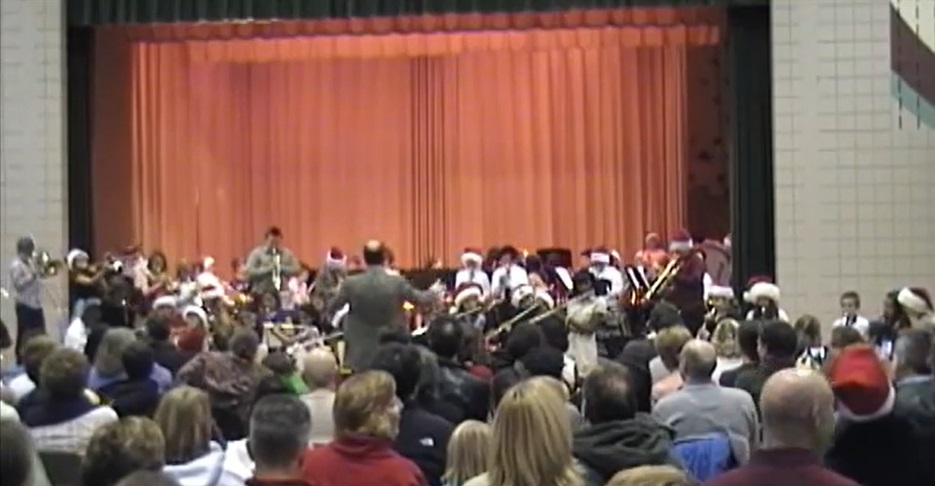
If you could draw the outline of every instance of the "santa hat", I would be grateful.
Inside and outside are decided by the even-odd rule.
[[[203,258],[202,263],[202,267],[204,271],[205,271],[211,270],[215,263],[215,259],[211,256],[207,256]]]
[[[514,308],[518,308],[523,300],[535,294],[535,290],[531,286],[527,284],[522,284],[512,289],[511,298],[511,303]]]
[[[760,275],[756,276],[753,276],[748,279],[746,286],[746,290],[743,295],[743,299],[745,302],[752,303],[754,302],[750,294],[750,289],[758,283],[773,283],[772,278],[767,276]]]
[[[723,286],[715,286],[710,287],[708,292],[708,296],[714,298],[719,298],[730,299],[734,298],[734,292],[731,287]]]
[[[693,246],[693,242],[690,233],[686,230],[682,229],[674,232],[669,245],[669,250],[673,252],[685,251],[690,250]]]
[[[895,400],[895,392],[891,384],[887,373],[875,349],[868,345],[855,345],[845,348],[831,364],[828,371],[829,382],[837,400],[839,413],[843,418],[855,422],[868,422],[883,417],[892,412]]]
[[[549,292],[543,289],[535,291],[535,297],[541,302],[546,305],[547,308],[552,309],[555,305],[555,301],[553,297],[549,293]]]
[[[610,255],[612,259],[612,261],[619,263],[621,259],[620,254],[617,250],[610,250]]]
[[[177,298],[171,295],[165,295],[157,298],[153,301],[152,306],[153,309],[159,309],[157,308],[167,307],[175,309],[178,305]]]
[[[89,254],[83,250],[79,249],[73,249],[66,255],[66,263],[69,269],[74,268],[74,262],[79,258],[90,259]]]
[[[329,251],[326,256],[326,265],[333,267],[342,267],[346,265],[347,261],[347,257],[340,248],[336,247],[332,247]]]
[[[589,256],[591,264],[611,264],[611,254],[607,249],[602,247],[598,247],[591,250],[590,256]]]
[[[931,298],[927,290],[920,288],[913,288],[907,287],[900,290],[897,296],[898,303],[908,310],[920,314],[925,314],[933,312],[933,306]]]
[[[198,306],[193,305],[189,305],[184,308],[182,313],[183,317],[187,317],[193,315],[199,318],[204,324],[208,325],[208,316],[204,309]]]
[[[460,286],[455,295],[453,302],[456,307],[460,307],[464,303],[470,299],[478,299],[482,298],[483,294],[481,287],[478,285],[468,283]]]
[[[780,289],[776,284],[765,282],[757,282],[744,294],[745,300],[749,303],[754,303],[761,298],[767,298],[778,304],[780,300]]]
[[[472,264],[479,265],[483,263],[484,258],[480,250],[472,248],[466,248],[461,256],[461,263],[464,265]]]

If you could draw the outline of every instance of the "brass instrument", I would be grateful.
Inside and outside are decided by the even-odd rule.
[[[631,290],[625,303],[625,307],[635,308],[648,306],[659,298],[670,286],[674,278],[681,269],[685,256],[671,259],[663,269],[658,274],[654,281],[646,287],[645,281],[637,281],[632,271],[628,268],[625,274],[630,281],[631,286]]]
[[[60,259],[53,259],[49,252],[42,250],[35,250],[30,258],[30,262],[34,269],[36,270],[40,277],[45,278],[56,276],[62,268],[66,267],[64,260]]]
[[[281,251],[275,250],[273,257],[273,264],[272,281],[275,288],[277,292],[281,291],[283,281],[282,276],[282,272]]]
[[[542,308],[538,305],[531,305],[512,318],[502,323],[485,334],[485,338],[489,340],[502,332],[511,330],[514,325],[531,315],[534,311]],[[547,311],[530,319],[529,322],[535,324],[560,312],[565,311],[570,304],[585,298],[593,297],[593,293],[588,292],[578,296],[571,298]]]

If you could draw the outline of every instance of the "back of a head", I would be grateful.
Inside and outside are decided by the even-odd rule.
[[[535,323],[523,322],[514,326],[511,330],[507,338],[506,349],[509,355],[515,360],[520,360],[531,350],[543,344],[543,339],[542,332]]]
[[[395,327],[380,329],[378,336],[378,342],[380,345],[392,343],[403,344],[412,344],[412,334],[405,329],[393,326]]]
[[[372,240],[366,243],[362,252],[364,263],[369,266],[375,266],[384,265],[386,262],[386,252],[385,247],[380,241]]]
[[[179,486],[179,483],[171,477],[161,472],[155,471],[137,471],[124,478],[115,486]]]
[[[246,361],[253,361],[255,358],[260,345],[260,341],[257,335],[252,329],[242,328],[238,328],[231,336],[229,343],[230,352],[235,356]]]
[[[134,472],[142,470],[156,472],[161,471],[165,464],[165,443],[161,432],[155,422],[147,418],[128,417],[116,422],[108,423],[96,429],[89,442],[82,464],[82,484],[99,486],[113,486]]]
[[[564,321],[558,315],[551,315],[540,320],[538,324],[545,343],[547,345],[554,348],[563,353],[568,351],[569,346],[568,327]]]
[[[492,433],[491,426],[487,423],[474,420],[466,420],[458,425],[452,432],[447,448],[446,470],[443,479],[444,483],[458,485],[466,483],[470,479],[487,471]]]
[[[310,388],[315,389],[330,387],[336,383],[338,372],[337,357],[327,348],[321,347],[310,350],[305,356],[303,367],[303,379]]]
[[[311,418],[309,409],[298,397],[283,394],[267,396],[257,402],[251,412],[248,443],[251,457],[256,464],[257,469],[283,471],[295,465],[308,444],[311,431]]]
[[[650,329],[658,332],[669,327],[680,326],[684,326],[684,322],[681,316],[679,309],[675,306],[667,302],[663,301],[654,305],[648,320]]]
[[[94,361],[94,366],[101,375],[106,376],[111,376],[119,374],[123,372],[122,359],[123,352],[128,345],[136,340],[136,335],[132,330],[125,328],[111,328],[104,333],[100,343],[96,351]]]
[[[464,333],[461,324],[455,319],[446,316],[435,319],[431,322],[428,331],[428,340],[429,348],[441,358],[452,359],[456,357],[461,348],[464,338]]]
[[[794,330],[799,337],[800,347],[803,349],[811,345],[820,344],[821,340],[821,324],[817,317],[807,314],[798,318],[793,325]]]
[[[713,373],[717,365],[717,354],[713,345],[705,340],[694,339],[688,342],[683,348],[680,354],[680,369],[685,381],[698,382],[705,382],[710,381]]]
[[[27,486],[31,484],[31,476],[35,452],[28,431],[20,423],[13,420],[0,420],[0,462],[0,484],[14,486]]]
[[[122,355],[122,363],[126,374],[129,379],[143,379],[150,376],[154,365],[154,355],[152,350],[146,343],[139,341],[135,341],[126,347]]]
[[[547,376],[561,380],[564,367],[564,354],[560,351],[549,346],[539,346],[526,353],[521,362],[523,366],[530,376]]]
[[[691,486],[694,484],[686,475],[686,474],[673,466],[643,466],[624,470],[616,474],[607,484],[607,486]]]
[[[154,419],[160,429],[165,440],[165,458],[168,464],[181,464],[189,462],[209,452],[214,425],[209,397],[205,391],[189,386],[181,386],[172,389],[163,396],[154,414]]]
[[[42,364],[40,371],[40,388],[50,395],[53,399],[70,400],[81,397],[86,387],[89,366],[86,357],[80,352],[67,348],[59,348],[52,353]]]
[[[740,324],[735,319],[723,319],[716,326],[711,336],[711,341],[715,348],[718,356],[726,358],[734,358],[739,357],[740,353],[738,338]]]
[[[396,393],[399,398],[404,401],[414,398],[416,392],[421,379],[422,371],[422,360],[418,349],[413,345],[390,343],[379,347],[372,359],[370,368],[387,372],[394,379],[396,386]]]
[[[90,327],[94,326],[98,324],[102,321],[103,317],[103,313],[101,307],[95,304],[87,306],[82,313],[81,317],[82,321],[85,325]]]
[[[683,326],[670,326],[659,331],[655,340],[655,346],[660,358],[667,368],[674,370],[678,364],[678,358],[683,346],[691,340],[692,336],[689,330]]]
[[[850,345],[863,343],[864,339],[858,330],[852,327],[846,326],[838,326],[833,328],[831,332],[830,343],[831,347],[835,349],[842,349]]]
[[[633,392],[628,371],[624,366],[614,362],[603,361],[585,377],[582,387],[583,393],[583,413],[586,419],[593,424],[632,419],[636,414],[637,410],[636,399]]]
[[[336,393],[333,408],[334,426],[337,436],[354,435],[365,435],[390,439],[394,438],[397,431],[398,422],[394,423],[394,416],[388,412],[396,400],[394,381],[392,375],[380,370],[371,370],[352,375],[341,383]]]
[[[834,396],[830,386],[823,375],[815,371],[804,369],[787,368],[774,373],[765,383],[762,390],[759,404],[766,443],[772,447],[816,447],[826,438],[821,435],[828,430],[833,430],[834,416]]]
[[[509,389],[521,382],[526,377],[516,369],[511,367],[500,371],[495,374],[491,381],[491,409],[495,410]]]
[[[165,342],[171,337],[171,328],[170,319],[163,315],[152,315],[147,318],[145,326],[147,335],[149,339],[155,342]]]
[[[773,320],[764,323],[760,333],[760,343],[762,343],[766,356],[773,358],[791,358],[795,357],[798,347],[798,337],[793,327],[785,321]]]
[[[899,371],[905,370],[914,374],[925,375],[931,374],[935,365],[930,359],[933,348],[933,332],[926,329],[909,329],[900,333],[895,348],[895,354],[897,366]]]
[[[284,351],[281,350],[272,352],[263,359],[262,365],[277,375],[282,376],[288,376],[292,374],[296,371],[294,363],[288,354]]]
[[[34,336],[26,341],[21,352],[22,362],[24,366],[26,375],[35,383],[39,383],[39,376],[41,365],[60,345],[51,337],[43,334]]]
[[[740,351],[747,359],[755,361],[759,360],[758,351],[758,343],[762,325],[760,321],[752,320],[747,320],[740,323],[737,334],[738,343]]]

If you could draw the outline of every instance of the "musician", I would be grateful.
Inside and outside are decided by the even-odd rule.
[[[483,330],[486,325],[486,317],[483,308],[483,304],[484,292],[479,285],[475,283],[467,282],[458,287],[453,298],[453,305],[455,309],[455,313],[465,315],[474,329]]]
[[[496,298],[506,298],[507,294],[513,289],[521,285],[528,285],[529,281],[527,271],[518,264],[520,255],[515,247],[508,245],[501,248],[498,258],[498,266],[494,271],[491,280],[491,294]]]
[[[201,270],[198,274],[195,279],[200,298],[202,302],[211,301],[222,298],[226,295],[226,287],[224,283],[214,272],[215,258],[208,256],[202,260]]]
[[[567,353],[574,361],[580,374],[585,375],[597,365],[599,352],[596,333],[606,318],[608,311],[606,299],[596,296],[594,287],[596,279],[593,273],[588,271],[579,271],[573,277],[573,285],[575,297],[568,301],[567,306],[568,343],[569,345]]]
[[[833,322],[832,328],[842,326],[855,328],[866,340],[869,336],[870,323],[868,319],[860,315],[860,304],[861,302],[859,294],[855,291],[847,291],[842,294],[839,300],[841,311],[841,317]]]
[[[309,286],[308,281],[310,277],[311,269],[307,264],[300,264],[300,270],[298,274],[290,278],[287,284],[287,291],[284,292],[282,306],[288,310],[300,310],[305,308],[310,302]]]
[[[780,297],[780,288],[776,285],[770,282],[765,282],[761,281],[754,284],[745,295],[748,302],[754,306],[747,314],[747,320],[781,320],[789,323],[788,314],[779,307]]]
[[[283,234],[279,228],[274,226],[266,232],[264,243],[253,249],[249,254],[246,261],[246,274],[250,284],[251,293],[258,294],[271,292],[278,293],[289,277],[299,272],[300,265],[293,253],[282,245]]]
[[[933,309],[933,302],[931,296],[925,288],[907,287],[900,290],[897,296],[897,301],[902,307],[906,317],[907,317],[911,328],[935,330],[935,309]]]
[[[722,320],[730,318],[737,320],[741,320],[741,315],[735,304],[733,288],[729,287],[715,286],[710,287],[706,301],[709,310],[705,316],[704,324],[697,337],[706,340],[712,335],[717,326]]]
[[[476,284],[480,289],[483,296],[489,295],[491,290],[491,285],[489,276],[481,268],[484,258],[480,251],[469,248],[462,253],[461,258],[462,269],[457,272],[455,279],[455,288],[460,288],[464,285],[470,283]]]
[[[15,352],[18,360],[23,345],[27,339],[37,334],[46,334],[45,320],[41,301],[42,287],[41,276],[32,258],[36,250],[35,243],[31,237],[20,237],[16,244],[17,256],[11,263],[9,271],[10,279],[15,293],[13,297],[15,303],[16,329]]]
[[[440,299],[440,290],[434,286],[427,291],[419,291],[401,276],[387,273],[385,247],[380,241],[374,240],[367,242],[363,250],[363,258],[367,269],[356,275],[349,276],[340,286],[338,294],[328,307],[328,313],[332,315],[346,305],[350,306],[344,322],[345,351],[344,366],[354,371],[361,371],[369,368],[369,359],[374,354],[379,343],[378,339],[380,334],[395,329],[406,329],[407,321],[403,306],[407,302],[422,308],[430,307]]]
[[[682,319],[693,335],[697,335],[704,322],[706,313],[705,298],[705,281],[706,267],[703,255],[693,247],[693,242],[689,233],[685,230],[680,230],[675,232],[670,244],[670,258],[679,259],[679,269],[673,279],[666,299],[680,310]]]
[[[669,256],[663,245],[663,241],[658,233],[650,232],[644,237],[644,248],[636,254],[635,258],[637,265],[642,267],[647,274],[651,277],[655,276],[664,267]]]
[[[124,249],[121,255],[117,258],[122,264],[122,271],[125,277],[129,279],[138,290],[143,291],[146,283],[146,278],[147,260],[139,245],[130,245]]]
[[[70,319],[80,318],[88,305],[100,305],[103,292],[103,285],[106,272],[106,267],[91,267],[89,254],[79,249],[72,249],[66,256],[66,265],[69,271],[69,279],[71,295],[74,300]]]
[[[331,323],[334,314],[326,312],[331,303],[337,296],[339,287],[347,275],[348,258],[340,248],[332,247],[326,255],[325,263],[319,270],[315,278],[311,295],[311,305],[319,315],[319,324]]]
[[[623,276],[619,269],[611,265],[612,259],[610,252],[601,246],[592,250],[590,257],[590,262],[589,271],[594,277],[597,283],[604,281],[607,287],[607,295],[613,296],[618,295],[623,291]]]
[[[161,296],[174,292],[175,287],[173,278],[168,270],[167,258],[163,252],[156,250],[151,253],[147,259],[146,276],[145,284],[142,290],[145,297],[151,301]]]

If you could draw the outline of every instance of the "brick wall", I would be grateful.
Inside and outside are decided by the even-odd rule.
[[[917,95],[912,98],[892,67],[891,3],[885,0],[774,0],[772,4],[773,42],[777,278],[783,289],[783,305],[793,317],[806,312],[818,315],[827,326],[838,313],[837,298],[845,290],[858,290],[863,297],[865,314],[877,315],[884,292],[905,285],[923,285],[935,292],[935,123],[918,113],[931,107]],[[931,51],[935,30],[935,0],[892,0],[892,4]]]
[[[23,235],[33,235],[39,244],[58,258],[67,250],[67,185],[65,157],[65,91],[63,19],[62,2],[53,0],[1,0],[0,5],[0,218],[0,251],[2,266],[0,281],[5,288],[9,286],[9,263],[14,256],[16,239]],[[61,279],[47,282],[46,316],[51,328],[62,318],[58,308],[68,304],[55,305],[55,300],[62,301],[66,298]],[[14,319],[12,300],[1,298],[0,305],[3,320],[12,330]]]

